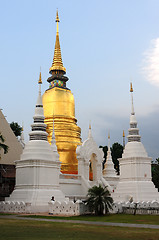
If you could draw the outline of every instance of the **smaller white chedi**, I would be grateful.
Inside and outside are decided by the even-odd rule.
[[[51,147],[47,140],[46,124],[44,124],[44,117],[42,100],[41,93],[41,83],[42,85],[41,76],[40,72],[39,83],[39,94],[35,109],[35,113],[33,118],[34,122],[31,126],[32,130],[29,134],[30,138],[29,142],[26,144],[20,159],[16,161],[16,182],[15,189],[9,198],[6,198],[6,201],[17,201],[26,203],[30,205],[30,212],[39,212],[48,211],[48,203],[53,196],[55,201],[64,201],[65,197],[59,187],[60,163],[56,145],[54,131],[51,144]]]
[[[152,181],[151,176],[151,162],[152,158],[148,157],[147,153],[140,139],[139,130],[137,127],[137,121],[135,115],[133,101],[133,90],[132,85],[130,90],[131,94],[131,101],[132,107],[130,119],[130,125],[128,138],[128,142],[126,145],[121,159],[119,159],[120,169],[120,179],[114,194],[112,196],[115,202],[124,201],[122,202],[129,201],[137,202],[148,201],[159,201],[159,194]]]
[[[106,161],[104,165],[103,174],[103,178],[109,183],[113,190],[114,191],[119,180],[119,176],[117,176],[117,174],[114,168],[114,165],[112,159],[110,145],[110,133],[108,136],[108,148]]]

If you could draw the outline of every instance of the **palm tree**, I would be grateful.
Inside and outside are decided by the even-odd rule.
[[[8,151],[9,147],[5,144],[4,145],[5,140],[1,133],[0,134],[0,150],[3,149],[4,150],[4,154],[6,154]]]
[[[108,189],[107,190],[107,186],[103,188],[100,184],[99,186],[94,186],[88,190],[88,195],[87,193],[88,198],[87,201],[86,201],[89,207],[91,212],[95,212],[96,215],[103,215],[104,209],[106,214],[108,213],[110,209],[112,209],[113,200]]]

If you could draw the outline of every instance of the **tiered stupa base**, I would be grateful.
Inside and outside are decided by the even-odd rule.
[[[152,182],[153,181],[124,181],[118,183],[117,188],[115,192],[112,196],[114,200],[114,202],[128,202],[126,201],[140,202],[145,201],[143,202],[150,201],[159,201],[159,195],[158,190],[157,190]]]

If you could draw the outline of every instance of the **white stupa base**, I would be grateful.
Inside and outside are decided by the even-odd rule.
[[[124,202],[131,201],[135,202],[150,201],[159,201],[159,193],[157,189],[155,187],[152,181],[120,181],[117,186],[117,187],[115,191],[112,195],[114,202]]]
[[[5,202],[12,202],[16,204],[17,202],[22,203],[22,202],[24,203],[26,207],[24,212],[29,212],[33,213],[38,212],[47,212],[49,211],[49,207],[48,203],[49,203],[52,197],[54,197],[54,200],[57,201],[66,201],[65,195],[62,192],[59,188],[55,189],[15,189],[11,195],[11,196],[5,199]],[[19,211],[19,209],[16,210]]]

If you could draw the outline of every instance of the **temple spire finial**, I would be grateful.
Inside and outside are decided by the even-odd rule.
[[[123,129],[123,137],[125,137],[125,133]]]
[[[110,152],[110,132],[108,132],[108,149]]]
[[[40,66],[40,71],[38,84],[42,84],[41,69],[41,68]]]
[[[131,99],[131,106],[132,104],[131,111],[131,115],[135,115],[134,109],[133,98],[133,90],[132,83],[131,81],[130,85]]]
[[[123,146],[125,149],[125,133],[123,129]]]
[[[61,51],[59,37],[59,28],[58,23],[60,22],[59,20],[58,11],[57,9],[56,16],[56,22],[57,26],[55,27],[57,27],[56,32],[56,40],[55,45],[54,56],[52,65],[50,69],[49,68],[49,73],[52,74],[58,72],[64,74],[66,73],[66,69],[63,65],[61,53]]]
[[[56,32],[59,33],[58,23],[60,22],[58,14],[58,10],[57,8],[56,17],[56,21],[55,21],[57,24],[57,28]]]
[[[41,96],[41,87],[42,81],[41,72],[41,68],[40,66],[40,71],[38,83],[39,85],[39,93]]]
[[[91,129],[91,120],[89,123],[89,129]]]
[[[133,92],[132,81],[130,84],[130,92]]]
[[[89,123],[89,129],[88,138],[92,138],[91,127],[91,120]]]

